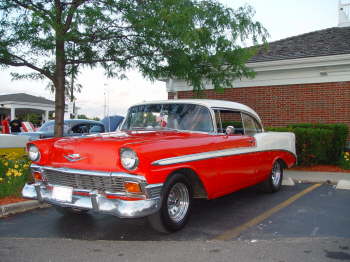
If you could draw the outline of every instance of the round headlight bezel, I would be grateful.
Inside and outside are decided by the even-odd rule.
[[[30,160],[33,161],[39,161],[41,156],[41,154],[39,148],[34,145],[30,145],[28,148],[28,155]]]
[[[128,170],[136,170],[139,164],[139,159],[135,151],[129,148],[121,148],[120,151],[120,160],[122,167]]]

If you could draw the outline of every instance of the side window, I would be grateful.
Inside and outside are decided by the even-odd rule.
[[[261,127],[254,118],[248,115],[243,113],[242,116],[244,127],[245,134],[249,136],[253,136],[257,133],[263,132],[262,131]]]
[[[72,132],[75,133],[88,133],[89,131],[89,125],[87,124],[80,124],[78,125],[77,125],[72,128]]]
[[[90,127],[89,133],[100,133],[104,132],[104,127],[101,125],[96,124],[92,124]]]
[[[224,110],[215,110],[215,114],[218,132],[219,133],[225,133],[226,127],[229,126],[233,126],[234,128],[234,134],[244,134],[243,124],[242,122],[241,113],[236,111]]]

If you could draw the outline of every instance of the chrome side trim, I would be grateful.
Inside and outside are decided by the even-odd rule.
[[[176,157],[174,157],[162,159],[152,162],[152,165],[158,166],[163,166],[167,165],[183,163],[202,160],[221,157],[231,156],[252,153],[264,152],[273,151],[284,151],[289,153],[296,157],[295,153],[287,150],[281,149],[261,150],[257,150],[257,147],[244,147],[240,148],[226,149],[224,150],[212,151],[201,153],[192,154]]]
[[[251,147],[240,147],[242,148],[237,148],[221,150],[198,153],[181,156],[168,158],[159,160],[152,162],[152,165],[162,165],[160,166],[167,165],[176,164],[202,160],[220,157],[234,155],[238,154],[254,152],[255,148],[254,146],[253,151]]]

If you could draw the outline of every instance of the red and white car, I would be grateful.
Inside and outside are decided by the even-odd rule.
[[[181,229],[189,219],[193,198],[213,199],[256,184],[261,184],[266,191],[275,192],[280,189],[283,175],[283,169],[294,165],[296,161],[295,146],[295,137],[293,133],[264,132],[260,118],[254,110],[242,104],[227,101],[197,100],[176,100],[149,102],[132,106],[119,131],[111,133],[98,134],[87,137],[76,137],[56,138],[34,141],[27,144],[30,159],[34,162],[31,167],[35,182],[24,187],[22,193],[24,197],[35,199],[53,204],[58,210],[66,214],[73,213],[84,213],[90,210],[123,218],[148,217],[151,225],[158,231],[169,232]]]

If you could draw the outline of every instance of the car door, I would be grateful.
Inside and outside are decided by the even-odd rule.
[[[244,132],[246,136],[252,137],[252,139],[255,139],[255,144],[256,149],[255,152],[251,153],[250,157],[254,160],[254,169],[253,183],[260,181],[259,177],[266,173],[271,166],[270,161],[268,160],[270,157],[270,153],[259,148],[258,142],[255,138],[256,134],[258,134],[262,132],[262,128],[258,121],[252,116],[246,113],[242,113],[242,120],[244,128]]]
[[[238,189],[245,187],[253,183],[255,177],[256,167],[255,169],[256,157],[254,152],[255,144],[254,137],[245,135],[244,126],[241,112],[224,109],[216,109],[214,111],[218,131],[217,142],[220,148],[228,153],[228,155],[218,159],[218,176],[220,181],[218,190],[226,194]],[[230,126],[234,129],[233,134],[226,135],[225,131],[227,126]]]

